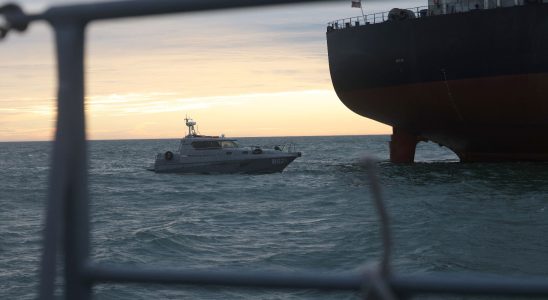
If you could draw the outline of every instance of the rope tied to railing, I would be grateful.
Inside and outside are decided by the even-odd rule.
[[[9,31],[13,29],[21,32],[25,31],[28,26],[28,21],[26,21],[26,16],[22,9],[18,5],[12,4],[7,4],[0,7],[0,14],[1,18],[0,25],[0,40],[5,38],[9,32]]]
[[[388,281],[390,274],[390,261],[392,245],[391,238],[391,233],[389,216],[383,199],[381,186],[377,174],[377,160],[369,156],[365,156],[360,160],[360,164],[366,168],[368,179],[375,208],[379,217],[383,249],[381,260],[380,264],[365,267],[363,272],[364,276],[363,280],[362,291],[364,299],[371,297],[375,299],[390,300],[394,300],[398,299],[392,289]]]

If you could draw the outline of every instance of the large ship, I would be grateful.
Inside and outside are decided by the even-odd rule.
[[[427,7],[408,9],[394,9],[388,12],[335,21],[328,24],[327,39],[331,77],[337,95],[348,108],[361,115],[392,126],[393,130],[390,143],[390,159],[394,162],[413,162],[416,144],[421,141],[432,141],[453,150],[462,162],[485,161],[548,161],[548,5],[548,1],[508,0],[429,0]]]

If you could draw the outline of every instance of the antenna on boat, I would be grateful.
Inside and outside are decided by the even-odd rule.
[[[189,131],[188,132],[188,136],[197,136],[196,131],[194,126],[196,125],[196,122],[187,116],[185,116],[185,120],[186,126],[187,126]]]

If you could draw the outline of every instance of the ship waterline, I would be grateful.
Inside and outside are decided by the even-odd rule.
[[[343,103],[356,113],[392,126],[391,159],[395,162],[412,162],[416,144],[420,141],[432,141],[452,149],[462,161],[479,161],[548,160],[548,19],[548,4],[537,4],[503,8],[490,9],[396,21],[328,30],[327,36],[331,76],[336,92]],[[500,25],[497,20],[506,20],[506,24]]]

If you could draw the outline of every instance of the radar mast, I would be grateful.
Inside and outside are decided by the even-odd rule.
[[[193,119],[186,117],[185,116],[185,121],[186,125],[188,128],[188,136],[197,136],[197,134],[195,128],[196,123]]]

